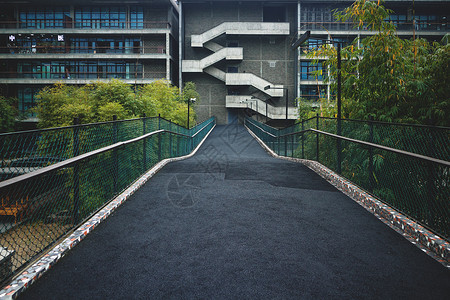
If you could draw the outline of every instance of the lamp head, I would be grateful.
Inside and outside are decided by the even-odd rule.
[[[292,49],[296,49],[300,46],[306,41],[309,39],[311,33],[312,32],[308,30],[298,39],[291,45]]]

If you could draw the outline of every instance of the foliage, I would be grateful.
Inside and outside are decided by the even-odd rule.
[[[8,98],[1,96],[0,97],[0,133],[6,132],[13,131],[16,123],[16,118],[18,114],[18,112],[16,108],[15,107],[15,103],[17,103],[17,99],[13,98]]]
[[[193,97],[199,99],[194,83],[187,82],[181,94],[177,87],[173,86],[167,81],[161,80],[142,86],[135,92],[130,85],[119,80],[115,79],[108,82],[96,82],[81,87],[71,86],[60,83],[45,88],[37,94],[37,105],[33,110],[37,113],[39,120],[38,127],[45,128],[72,125],[74,118],[78,118],[81,124],[112,120],[114,114],[119,119],[127,119],[140,116],[144,113],[148,116],[155,116],[159,114],[163,117],[181,125],[187,124],[187,104],[185,100]],[[190,112],[190,124],[194,124],[196,116],[192,106]]]
[[[410,40],[402,39],[396,35],[395,25],[387,20],[392,11],[384,8],[379,1],[357,0],[349,7],[343,11],[335,13],[336,18],[341,21],[348,21],[377,33],[361,40],[355,39],[352,44],[341,49],[342,67],[342,98],[348,100],[344,103],[345,115],[355,119],[366,119],[372,116],[378,120],[393,122],[416,123],[428,123],[429,119],[433,119],[434,124],[448,126],[449,122],[444,113],[449,111],[449,99],[450,89],[448,68],[449,64],[450,46],[436,43],[432,44],[423,39]],[[332,82],[332,89],[336,91],[337,63],[337,49],[328,45],[323,46],[307,54],[314,58],[327,56],[331,58],[323,64],[330,68],[331,77],[325,76],[325,82]]]

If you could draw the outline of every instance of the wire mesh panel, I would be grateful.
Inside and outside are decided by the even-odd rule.
[[[448,240],[450,239],[450,196],[449,139],[450,129],[434,127],[349,120],[342,120],[342,136],[349,137],[355,140],[350,141],[340,137],[340,149],[337,145],[338,137],[318,132],[301,130],[316,129],[335,134],[337,130],[337,119],[316,117],[302,122],[290,128],[279,130],[284,133],[272,135],[265,131],[259,122],[250,119],[246,120],[246,126],[279,155],[290,156],[318,161],[333,171],[337,171],[338,161],[338,148],[341,152],[341,175],[374,195],[384,202],[414,219],[420,223]],[[414,153],[425,155],[432,158],[414,157]],[[290,138],[293,150],[289,151],[289,142]],[[385,146],[390,148],[384,149],[377,146]],[[367,144],[363,142],[369,142],[376,145]],[[409,150],[407,152],[394,150]],[[436,162],[433,158],[441,159]]]
[[[101,208],[161,160],[167,158],[187,155],[198,145],[215,124],[214,117],[190,130],[193,136],[167,131],[155,131],[158,127],[157,118],[147,118],[125,122],[104,123],[90,126],[76,126],[57,131],[51,131],[51,143],[58,145],[66,144],[67,157],[76,157],[66,161],[59,161],[55,165],[8,180],[0,181],[0,281],[5,281]],[[107,133],[108,137],[95,144],[91,143],[94,134]],[[178,131],[184,131],[171,122],[164,124]],[[130,138],[142,136],[143,133],[150,135],[134,141]],[[124,144],[111,146],[112,142],[124,140]],[[40,132],[40,139],[47,133]],[[85,157],[77,156],[86,151]],[[62,138],[63,142],[56,139],[56,137]],[[105,144],[110,147],[99,147]]]

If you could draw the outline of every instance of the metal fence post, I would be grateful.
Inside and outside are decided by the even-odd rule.
[[[316,159],[318,163],[319,161],[319,133],[316,133]],[[317,114],[316,117],[316,129],[319,130],[319,114]]]
[[[161,161],[161,155],[162,139],[162,133],[159,133],[158,136],[158,161]],[[162,129],[161,128],[161,117],[159,113],[158,115],[158,130]]]
[[[172,133],[169,133],[169,156],[172,157]],[[172,131],[172,123],[170,119],[169,122],[169,131]]]
[[[74,216],[74,223],[77,224],[79,223],[79,212],[80,204],[79,193],[80,189],[79,178],[79,165],[77,162],[74,166],[73,173],[73,192],[74,212],[73,210]],[[79,118],[74,118],[73,123],[74,127],[73,128],[73,157],[75,157],[79,155]]]
[[[436,222],[434,215],[436,204],[436,199],[437,195],[436,186],[435,188],[437,178],[431,162],[426,162],[428,171],[427,182],[427,188],[428,200],[425,206],[428,212],[429,223],[434,229]],[[433,120],[429,118],[429,125],[430,125],[429,129],[427,153],[429,157],[436,157],[436,151],[434,141],[434,133],[432,125],[433,125]]]
[[[118,182],[118,156],[117,149],[114,149],[113,152],[113,191],[116,195],[118,191],[118,186],[117,188]],[[118,134],[117,115],[113,115],[113,144],[117,143],[118,141]]]
[[[374,180],[373,171],[374,173],[373,164],[373,148],[371,147],[369,147],[369,163],[368,167],[369,177],[369,192],[373,192],[374,186]],[[370,116],[369,119],[368,123],[369,125],[369,142],[372,143],[373,143],[374,138],[373,133],[373,120],[374,120],[373,116]]]
[[[291,135],[291,157],[294,157],[294,135]]]
[[[302,159],[304,159],[304,134],[303,132],[301,136],[302,150]],[[302,119],[302,131],[304,131],[304,122]]]
[[[147,150],[146,152],[147,144],[147,139],[144,139],[143,142],[143,172],[145,173],[147,169],[147,155],[146,157]],[[147,130],[146,125],[146,115],[144,112],[143,117],[143,135],[145,135]]]

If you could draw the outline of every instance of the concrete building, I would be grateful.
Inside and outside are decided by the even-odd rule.
[[[178,48],[179,17],[177,4],[171,0],[135,0],[131,1],[97,0],[80,0],[76,1],[52,0],[0,1],[1,8],[0,17],[0,94],[19,98],[19,110],[24,112],[34,105],[34,94],[43,87],[61,81],[67,84],[84,84],[98,80],[105,81],[114,78],[120,78],[128,83],[137,85],[144,84],[163,78],[178,84]],[[35,121],[34,115],[29,115],[29,121]]]
[[[322,77],[316,78],[312,73],[322,67],[320,63],[314,64],[302,54],[301,48],[293,51],[290,44],[306,31],[311,29],[311,38],[307,47],[313,47],[322,43],[321,39],[330,39],[349,43],[357,37],[363,37],[374,33],[362,28],[353,29],[353,24],[344,24],[337,22],[333,16],[333,9],[343,9],[351,5],[353,1],[333,0],[262,0],[258,1],[250,0],[179,0],[181,14],[180,41],[180,82],[192,81],[196,83],[202,100],[196,107],[200,119],[215,115],[221,124],[233,122],[246,111],[250,111],[261,120],[272,120],[295,119],[297,115],[296,97],[315,106],[318,98],[331,98],[330,86],[325,84]],[[449,0],[439,1],[418,0],[414,1],[386,1],[385,5],[396,13],[389,18],[397,25],[399,35],[408,38],[418,36],[439,41],[449,30],[447,23],[450,6]]]
[[[315,106],[318,98],[332,98],[330,87],[312,73],[322,67],[320,63],[314,64],[302,54],[301,49],[292,50],[291,44],[307,30],[312,30],[307,48],[323,43],[317,38],[347,42],[375,33],[337,22],[333,16],[333,10],[348,7],[354,1],[342,0],[193,0],[86,0],[71,1],[65,0],[0,0],[0,91],[2,95],[19,97],[19,110],[25,111],[34,105],[34,94],[44,86],[60,81],[70,84],[85,84],[95,80],[122,79],[131,84],[140,85],[164,78],[179,86],[188,81],[195,82],[202,99],[195,105],[199,121],[215,115],[220,125],[233,122],[249,112],[261,121],[292,120],[297,118],[297,97]],[[396,13],[389,18],[398,25],[398,35],[408,38],[415,36],[439,41],[449,30],[450,0],[418,0],[414,1],[390,0],[384,4]]]

